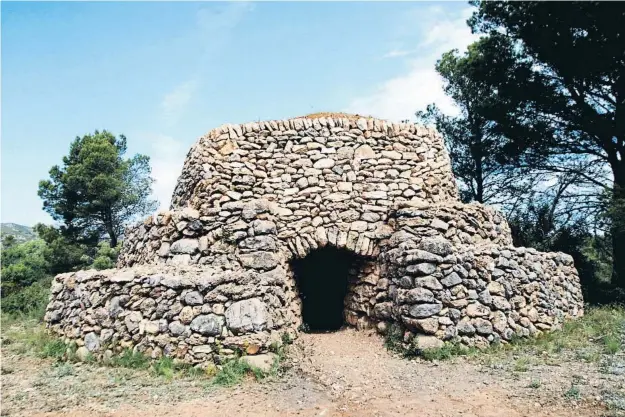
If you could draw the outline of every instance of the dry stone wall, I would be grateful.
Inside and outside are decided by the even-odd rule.
[[[165,354],[193,363],[217,362],[239,348],[251,353],[264,352],[285,333],[296,335],[302,320],[302,302],[290,262],[324,246],[343,248],[355,254],[354,267],[350,270],[344,312],[345,323],[361,328],[374,327],[384,333],[390,325],[401,325],[408,339],[417,336],[417,342],[433,347],[445,340],[480,346],[511,339],[512,335],[529,336],[558,327],[566,319],[584,314],[578,275],[569,256],[513,247],[509,228],[503,216],[487,206],[460,203],[443,141],[436,132],[419,126],[389,123],[372,118],[322,117],[221,126],[200,139],[189,152],[169,210],[150,217],[127,230],[117,270],[78,272],[56,276],[46,318],[50,330],[102,357],[130,347],[158,356]]]

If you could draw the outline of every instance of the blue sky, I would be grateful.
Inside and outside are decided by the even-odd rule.
[[[1,2],[2,30],[1,221],[32,225],[37,222],[52,223],[37,195],[38,180],[45,179],[51,166],[60,163],[74,137],[103,129],[128,136],[129,154],[142,153],[151,156],[156,196],[165,208],[187,152],[198,137],[220,124],[293,117],[319,111],[343,111],[372,115],[393,120],[411,118],[415,112],[433,101],[452,112],[433,67],[441,53],[452,48],[465,48],[474,38],[464,22],[472,11],[466,2],[375,3],[371,2],[187,3],[160,2],[114,3],[65,3]]]

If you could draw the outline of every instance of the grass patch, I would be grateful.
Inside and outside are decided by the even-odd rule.
[[[158,376],[163,377],[167,379],[171,379],[174,377],[174,373],[176,369],[173,359],[168,357],[161,357],[156,361],[152,364],[151,369],[154,374]]]
[[[533,380],[528,386],[528,387],[533,389],[537,389],[541,387],[541,382],[536,380]]]
[[[2,328],[3,326],[2,340],[3,344],[16,353],[21,354],[28,354],[44,358],[51,358],[57,360],[62,360],[67,357],[68,346],[60,339],[49,334],[42,325],[35,320],[29,319],[22,321],[17,321],[12,317],[6,318],[3,314]]]
[[[427,360],[444,360],[459,356],[470,356],[474,355],[478,353],[478,349],[464,346],[460,344],[450,343],[445,343],[443,347],[435,349],[426,349],[421,352],[420,356]]]
[[[115,367],[121,367],[133,369],[149,369],[151,360],[149,357],[138,351],[134,351],[131,349],[125,349],[120,355],[116,356],[111,359],[111,365]]]
[[[622,347],[621,341],[619,335],[608,335],[603,340],[604,348],[604,352],[611,355],[614,355],[620,351]]]
[[[213,384],[219,386],[228,387],[236,385],[242,382],[245,377],[252,374],[256,380],[261,380],[268,375],[258,368],[250,366],[249,364],[240,358],[235,358],[225,363],[217,372],[212,381]]]
[[[544,333],[540,337],[516,340],[510,345],[514,349],[520,349],[538,352],[558,353],[565,349],[586,352],[583,354],[591,359],[597,358],[589,351],[602,351],[613,354],[618,352],[623,348],[614,341],[619,341],[625,327],[625,309],[621,307],[607,307],[589,308],[583,317],[565,322],[561,330],[557,331]]]
[[[460,356],[476,357],[484,362],[500,356],[506,356],[512,354],[519,357],[514,364],[514,371],[519,372],[526,372],[529,368],[531,358],[541,358],[546,362],[553,363],[561,353],[566,351],[574,353],[577,359],[595,363],[601,360],[604,355],[615,355],[623,351],[623,346],[621,342],[625,328],[625,308],[613,306],[589,308],[584,316],[578,319],[568,321],[563,325],[561,330],[544,333],[537,337],[519,338],[513,338],[509,343],[493,345],[484,349],[471,348],[451,342],[446,342],[441,348],[424,350],[417,349],[409,343],[403,342],[403,333],[399,326],[391,326],[386,335],[384,344],[387,349],[407,357],[419,356],[427,360],[444,360]]]
[[[516,372],[526,372],[529,370],[530,364],[530,360],[526,357],[521,357],[515,361],[514,370]]]
[[[74,369],[72,365],[72,364],[66,362],[64,363],[60,363],[55,367],[55,371],[54,375],[60,378],[73,375],[74,373]]]
[[[564,397],[568,399],[575,400],[579,400],[581,397],[581,393],[579,389],[576,385],[572,384],[571,384],[570,388],[564,393]]]

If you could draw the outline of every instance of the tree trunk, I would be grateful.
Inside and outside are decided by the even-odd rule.
[[[107,210],[106,215],[106,229],[109,236],[111,249],[118,245],[117,244],[117,237],[113,227],[113,219],[110,210]]]
[[[620,288],[625,289],[625,213],[617,211],[625,206],[625,163],[620,160],[620,170],[614,171],[615,180],[613,194],[613,202],[616,210],[612,215],[612,249],[613,261],[612,278],[611,283]]]

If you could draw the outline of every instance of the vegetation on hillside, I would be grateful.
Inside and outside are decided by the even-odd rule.
[[[23,243],[37,238],[37,235],[33,229],[27,226],[22,225],[13,223],[0,223],[0,236],[2,240],[9,239],[13,243]]]

